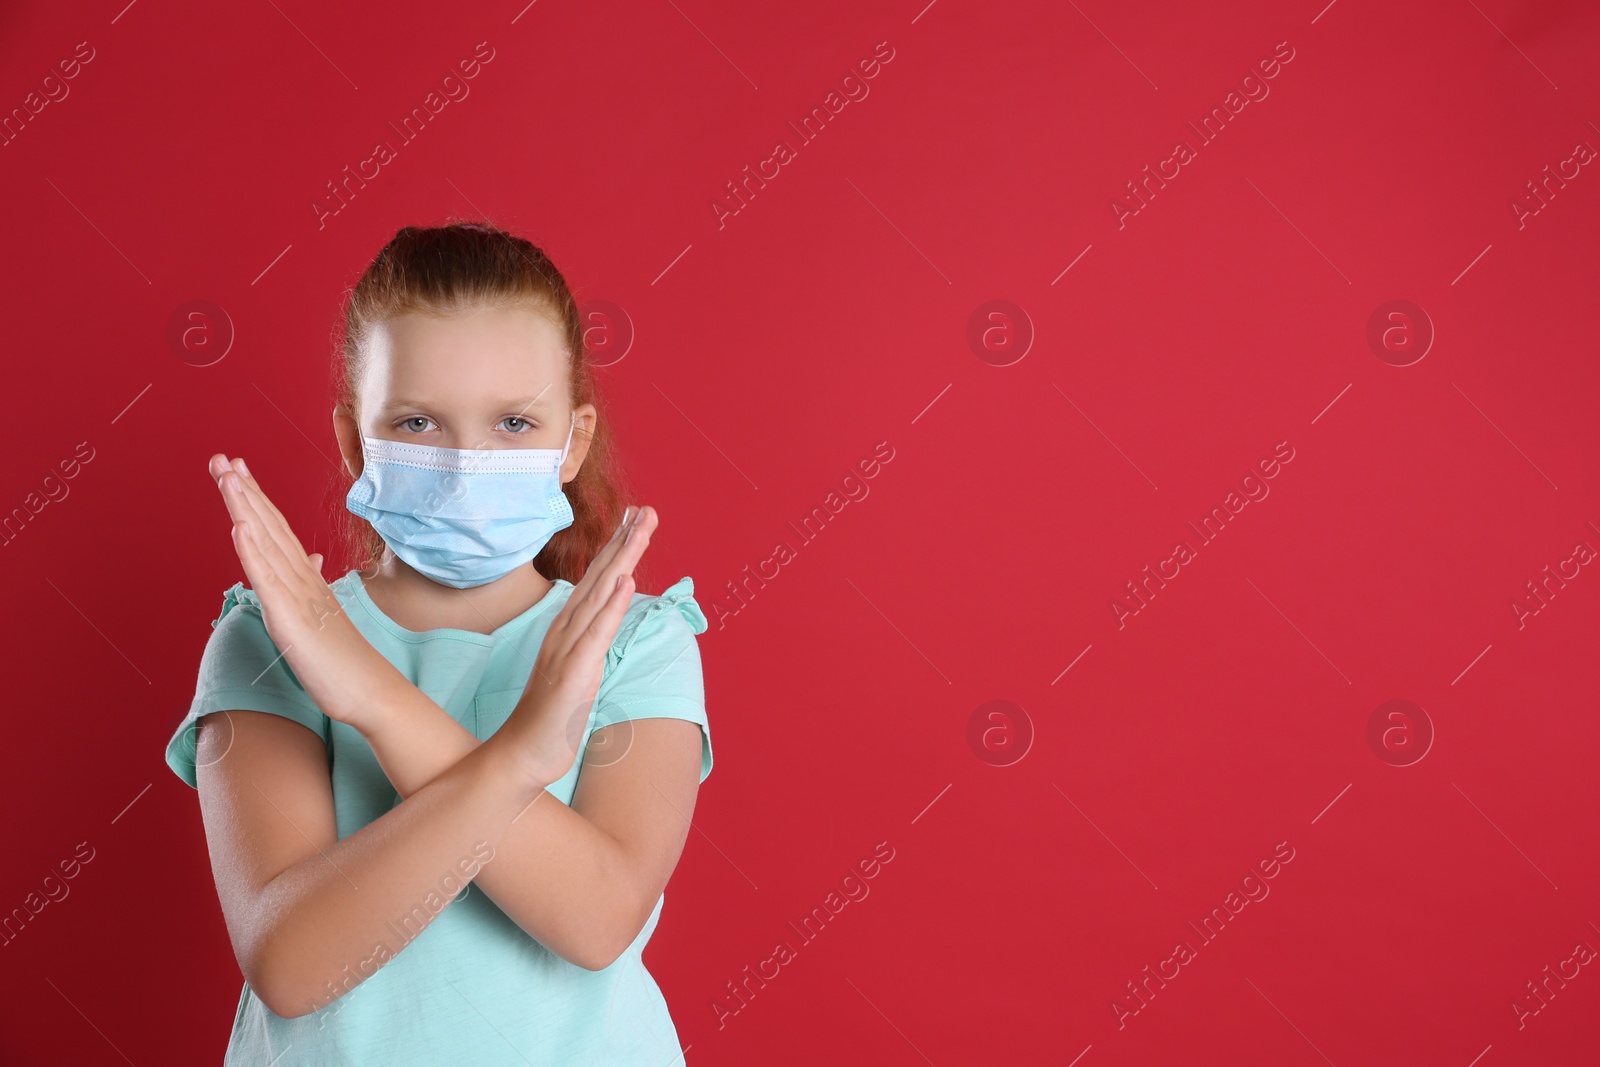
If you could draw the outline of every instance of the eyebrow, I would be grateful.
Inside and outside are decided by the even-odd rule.
[[[546,409],[550,406],[549,401],[537,398],[517,398],[499,402],[503,408],[522,411],[534,409]],[[404,409],[426,408],[430,406],[427,402],[405,399],[392,399],[385,403],[380,410],[385,411]]]

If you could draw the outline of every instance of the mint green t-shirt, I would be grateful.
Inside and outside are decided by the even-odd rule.
[[[642,961],[642,952],[659,921],[664,893],[634,941],[612,965],[595,972],[564,960],[525,933],[477,887],[470,884],[419,933],[398,931],[388,949],[398,954],[324,1008],[296,1018],[280,1018],[243,984],[223,1067],[367,1067],[435,1067],[442,1064],[672,1067],[683,1064],[678,1037],[663,996]],[[342,841],[401,802],[361,733],[322,714],[301,686],[268,634],[256,594],[239,583],[228,589],[202,657],[193,704],[165,747],[165,761],[184,782],[196,787],[196,721],[209,712],[238,709],[274,713],[302,724],[323,740],[328,751],[338,836]],[[481,741],[490,737],[508,718],[527,681],[544,635],[574,587],[558,578],[541,601],[491,634],[446,628],[417,632],[404,629],[377,609],[356,569],[329,584],[354,625],[396,668]],[[606,657],[603,676],[574,767],[546,790],[569,806],[590,737],[596,729],[623,719],[667,717],[696,721],[702,732],[701,782],[713,767],[697,638],[708,626],[686,576],[658,596],[635,593]]]

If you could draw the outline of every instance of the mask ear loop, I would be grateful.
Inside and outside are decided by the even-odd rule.
[[[575,430],[575,411],[572,414],[572,422],[566,444],[563,449],[560,462],[558,465],[558,472],[560,466],[564,466],[570,450],[570,446],[573,434]]]

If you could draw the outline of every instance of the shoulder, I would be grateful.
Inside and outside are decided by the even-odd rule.
[[[693,581],[686,576],[656,596],[635,595],[606,656],[605,670],[596,697],[594,712],[596,727],[614,725],[626,719],[673,718],[690,720],[702,728],[700,781],[704,781],[713,766],[701,657],[697,639],[708,627],[706,617],[693,596]]]
[[[222,604],[218,616],[210,623],[213,629],[238,608],[240,616],[248,617],[264,625],[264,615],[257,591],[246,587],[241,580],[224,591]],[[327,584],[340,603],[347,609],[358,600],[356,593],[360,583],[359,572],[352,570]]]
[[[218,613],[210,624],[212,630],[207,648],[217,646],[230,651],[246,646],[265,648],[271,645],[262,606],[257,593],[239,581],[224,591]]]
[[[218,617],[210,623],[214,629],[235,608],[243,607],[246,614],[252,614],[259,618],[262,614],[259,598],[253,590],[246,588],[242,582],[236,582],[233,586],[224,591],[222,604]]]
[[[197,788],[197,762],[200,758],[197,727],[201,718],[215,712],[246,711],[263,712],[291,719],[317,734],[327,744],[329,720],[306,693],[267,630],[257,594],[238,582],[224,591],[220,612],[211,623],[212,629],[201,657],[189,710],[166,744],[166,762],[185,783]]]
[[[651,640],[649,635],[674,633],[692,643],[695,636],[705,632],[708,627],[707,619],[693,595],[693,579],[685,575],[657,596],[635,593],[607,655],[608,665],[614,665],[624,659],[632,649],[642,641]]]
[[[273,674],[293,675],[268,631],[261,603],[256,592],[237,582],[224,591],[219,613],[210,623],[211,629],[202,666],[202,674],[236,670],[260,671],[270,664]]]

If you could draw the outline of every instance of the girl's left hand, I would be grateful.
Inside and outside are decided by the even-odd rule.
[[[400,675],[359,632],[320,573],[321,553],[306,554],[284,518],[262,491],[241,459],[231,462],[221,453],[212,456],[208,465],[233,520],[233,542],[251,588],[260,600],[267,631],[312,701],[331,718],[360,728],[374,711],[373,698]]]
[[[546,631],[522,696],[493,740],[508,745],[530,781],[542,787],[560,779],[572,768],[603,677],[607,652],[632,601],[635,586],[633,572],[660,521],[654,507],[642,506],[617,528],[608,544],[597,554]]]

